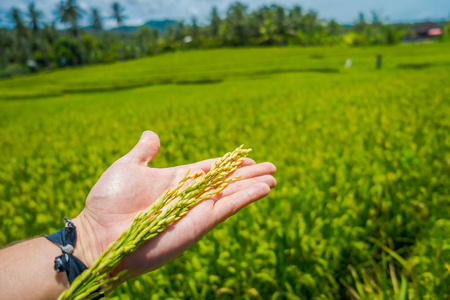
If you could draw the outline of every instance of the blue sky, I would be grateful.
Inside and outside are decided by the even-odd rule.
[[[360,11],[365,13],[368,19],[372,10],[376,11],[384,21],[389,23],[428,20],[441,20],[450,18],[450,0],[380,0],[376,1],[362,0],[304,0],[300,1],[288,0],[269,1],[259,0],[240,1],[248,6],[250,10],[256,9],[264,5],[275,3],[289,9],[298,4],[305,10],[314,9],[319,13],[319,17],[327,20],[334,19],[341,23],[349,24],[354,23]],[[227,9],[234,0],[117,0],[125,9],[125,15],[129,17],[124,23],[128,25],[139,25],[149,20],[161,20],[166,19],[185,20],[189,23],[192,16],[197,17],[201,24],[209,19],[212,6],[217,7],[221,15],[225,15]],[[94,7],[98,8],[105,17],[111,15],[111,4],[115,1],[93,0],[78,0],[77,3],[87,12],[81,21],[84,26],[89,23],[90,10]],[[14,5],[24,11],[32,0],[0,0],[0,25],[4,26],[9,23],[8,13]],[[44,13],[44,21],[49,21],[53,19],[55,9],[60,0],[36,0],[34,5]],[[110,19],[104,18],[105,27],[112,27],[115,23]]]

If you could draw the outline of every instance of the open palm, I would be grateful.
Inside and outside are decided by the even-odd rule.
[[[121,158],[105,171],[88,196],[85,208],[74,221],[79,230],[79,256],[89,267],[95,260],[129,225],[139,211],[145,210],[168,189],[175,187],[188,171],[207,173],[214,159],[207,160],[187,165],[162,169],[147,167],[148,163],[157,155],[160,145],[158,136],[150,131],[145,131],[136,146],[127,154]],[[270,163],[256,164],[252,159],[245,159],[241,168],[234,173],[241,176],[240,180],[231,184],[219,194],[212,199],[204,201],[191,209],[187,215],[154,238],[140,246],[137,251],[131,254],[116,268],[115,272],[128,268],[127,279],[158,268],[173,259],[191,246],[215,226],[247,205],[269,194],[271,188],[275,187],[276,183],[275,179],[271,176],[276,170],[274,165]]]

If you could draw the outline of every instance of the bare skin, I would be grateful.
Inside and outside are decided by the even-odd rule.
[[[159,137],[151,131],[145,131],[136,146],[127,154],[118,160],[104,172],[87,197],[85,209],[73,220],[77,228],[78,240],[74,254],[89,267],[95,260],[130,224],[138,211],[146,210],[164,191],[177,185],[189,169],[193,172],[207,173],[214,159],[207,160],[188,165],[162,169],[151,168],[147,166],[156,156],[160,147]],[[124,269],[128,270],[125,280],[156,269],[172,260],[198,241],[203,236],[217,225],[249,204],[268,195],[271,189],[277,185],[272,175],[277,170],[272,163],[256,163],[250,159],[244,159],[243,166],[234,173],[241,176],[240,180],[231,184],[214,198],[200,203],[179,221],[169,227],[153,239],[145,243],[135,252],[124,259],[114,272],[119,272]],[[65,274],[53,272],[53,257],[60,255],[60,249],[43,238],[37,238],[0,250],[0,299],[48,299],[55,298],[69,286]],[[30,270],[24,274],[24,268]]]

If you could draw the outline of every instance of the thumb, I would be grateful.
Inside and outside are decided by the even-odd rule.
[[[159,138],[157,134],[151,131],[144,131],[141,136],[140,140],[136,145],[129,153],[125,155],[129,160],[130,162],[139,164],[143,164],[147,165],[150,161],[154,159],[158,153],[160,148],[160,142]]]

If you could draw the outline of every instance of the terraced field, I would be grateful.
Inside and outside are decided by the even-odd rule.
[[[374,48],[290,48],[234,49],[182,52],[115,64],[80,68],[14,78],[0,81],[0,245],[38,235],[48,234],[61,228],[63,216],[75,217],[82,208],[86,195],[105,169],[134,145],[143,130],[150,129],[160,134],[162,148],[152,167],[166,167],[219,156],[241,144],[254,149],[251,155],[256,161],[271,161],[276,165],[278,186],[269,197],[254,204],[219,226],[179,258],[165,267],[123,284],[111,297],[121,299],[339,299],[349,298],[372,299],[438,299],[450,296],[450,190],[450,67],[449,44],[424,44]],[[375,56],[383,54],[383,68],[375,70]],[[345,69],[344,62],[352,58],[352,67]]]

